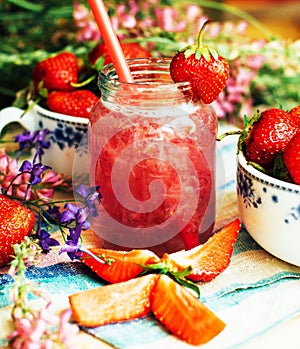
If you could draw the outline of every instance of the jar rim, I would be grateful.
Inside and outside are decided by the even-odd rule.
[[[162,88],[170,88],[170,85],[175,86],[178,88],[190,89],[190,82],[186,81],[180,82],[175,82],[171,79],[162,79],[158,81],[138,81],[134,80],[134,82],[122,82],[118,80],[118,76],[113,63],[109,63],[102,68],[99,73],[99,78],[98,83],[100,88],[100,83],[104,81],[112,84],[116,87],[121,86],[143,85],[143,87],[148,87],[159,86]],[[168,57],[161,58],[152,57],[148,58],[143,58],[125,59],[129,69],[133,75],[143,72],[147,72],[153,74],[161,75],[170,76],[169,68],[172,58]],[[148,69],[152,66],[152,70]],[[153,68],[155,65],[155,71]]]

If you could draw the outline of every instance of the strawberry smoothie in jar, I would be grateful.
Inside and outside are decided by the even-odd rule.
[[[191,88],[189,82],[173,83],[169,74],[170,59],[160,59],[153,58],[128,60],[128,65],[135,83],[124,83],[119,81],[113,65],[106,65],[100,73],[99,82],[101,98],[94,108],[90,116],[90,123],[88,132],[90,184],[98,186],[103,198],[98,207],[99,215],[92,223],[92,227],[100,237],[105,248],[124,249],[148,248],[161,255],[165,252],[171,252],[194,247],[206,241],[214,228],[216,206],[215,185],[215,162],[217,127],[217,118],[211,106],[193,102]]]

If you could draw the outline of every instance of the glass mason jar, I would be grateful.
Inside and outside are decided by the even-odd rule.
[[[147,248],[160,255],[194,247],[206,241],[213,230],[216,210],[215,179],[215,162],[217,127],[217,117],[211,106],[193,102],[191,88],[189,82],[175,83],[171,80],[169,72],[170,59],[151,58],[129,60],[128,65],[135,83],[119,82],[115,69],[111,64],[104,67],[99,76],[99,87],[101,91],[101,97],[91,113],[88,133],[90,184],[100,186],[102,201],[98,208],[99,215],[92,223],[92,227],[100,237],[104,248],[124,249]]]

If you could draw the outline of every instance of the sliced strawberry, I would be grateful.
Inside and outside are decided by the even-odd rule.
[[[12,259],[13,251],[13,245],[19,243],[23,240],[25,236],[29,235],[33,228],[34,224],[34,215],[32,211],[21,205],[11,200],[7,197],[0,194],[0,266],[6,265]]]
[[[143,48],[139,43],[130,42],[132,43],[120,43],[123,53],[126,59],[141,58],[147,58],[152,57],[150,53],[147,49]],[[107,64],[112,63],[109,51],[104,43],[99,43],[101,44],[96,45],[94,49],[89,53],[88,57],[90,62],[92,66],[94,66],[99,58],[103,56],[103,65]]]
[[[200,31],[197,44],[188,46],[176,54],[173,58],[170,65],[170,74],[174,82],[181,82],[188,81],[191,85],[193,93],[193,100],[196,101],[200,100],[207,105],[217,99],[220,93],[225,87],[229,77],[229,65],[226,59],[218,54],[216,51],[206,45],[202,44],[202,37],[205,26],[210,22],[208,20],[203,26]]]
[[[34,67],[33,74],[33,81],[36,88],[38,88],[39,84],[43,81],[43,86],[49,91],[57,90],[62,91],[69,91],[75,89],[71,85],[71,83],[78,83],[78,78],[79,68],[77,58],[73,53],[69,52],[63,52],[53,57],[46,58],[46,59],[41,61]]]
[[[283,155],[283,160],[286,167],[294,183],[300,185],[300,131],[297,132],[288,143],[284,150]]]
[[[212,235],[207,242],[190,250],[182,251],[170,254],[165,254],[162,259],[167,264],[171,265],[173,269],[178,270],[188,269],[189,265],[192,269],[191,273],[185,277],[196,282],[200,281],[207,282],[211,280],[217,276],[227,268],[230,262],[233,251],[234,245],[238,236],[241,227],[241,223],[239,219],[234,220]]]
[[[93,107],[98,100],[98,98],[95,94],[88,90],[78,90],[74,91],[55,91],[51,92],[48,96],[47,103],[48,108],[52,111],[63,114],[71,116],[88,118],[90,114]]]
[[[123,251],[118,251],[98,248],[94,248],[89,250],[99,258],[106,262],[105,264],[102,264],[95,259],[85,253],[81,258],[81,261],[89,267],[99,276],[103,279],[111,283],[116,283],[126,281],[131,279],[139,275],[144,269],[139,265],[145,265],[158,262],[159,258],[152,252],[148,250],[132,250],[127,252]]]
[[[73,294],[69,296],[70,305],[76,322],[83,326],[94,327],[110,323],[134,319],[146,315],[150,312],[150,296],[159,276],[157,275],[147,275],[129,281],[103,286],[99,288],[92,289]]]
[[[225,328],[225,323],[221,320],[198,299],[183,287],[165,275],[160,275],[159,279],[154,289],[150,299],[151,303],[151,310],[159,321],[163,323],[165,327],[169,330],[176,336],[184,340],[188,343],[195,345],[199,345],[207,342],[219,334]]]

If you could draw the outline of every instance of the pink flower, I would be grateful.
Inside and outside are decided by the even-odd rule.
[[[176,10],[172,7],[167,6],[169,7],[159,8],[155,8],[154,11],[157,21],[157,25],[162,29],[171,32],[179,32],[185,29],[186,27],[186,22],[182,20],[176,21],[176,18],[178,18],[178,14]]]
[[[42,177],[42,181],[36,186],[33,186],[32,191],[30,198],[31,200],[34,199],[49,199],[53,198],[55,188],[64,185],[65,182],[64,177],[62,174],[58,174],[54,171],[53,170],[49,170],[44,173]]]
[[[19,175],[19,167],[16,159],[12,159],[7,155],[3,149],[0,149],[0,188],[2,192],[7,192],[8,195],[13,195],[19,198],[23,199],[26,191],[27,185],[30,175],[26,174]],[[11,185],[12,180],[13,184]]]
[[[67,310],[63,311],[60,317],[60,320],[58,329],[59,333],[59,337],[62,343],[64,343],[67,347],[70,343],[70,342],[79,331],[79,330],[78,326],[69,322],[72,313],[70,309],[65,309]],[[75,349],[74,345],[73,347],[72,345],[72,349]]]
[[[66,348],[75,349],[74,345],[70,346],[71,340],[78,333],[79,329],[77,325],[70,324],[69,321],[71,314],[71,310],[63,311],[60,317],[51,313],[50,308],[51,303],[48,303],[46,306],[37,312],[31,313],[31,317],[25,318],[19,318],[15,319],[15,330],[8,336],[8,340],[11,341],[12,347],[14,349],[52,349],[56,343],[64,344]]]
[[[75,21],[75,24],[79,29],[77,33],[77,37],[78,41],[99,41],[101,37],[101,35],[97,25],[94,20],[93,16],[89,10],[82,4],[80,4],[76,2],[74,5],[73,17]]]
[[[265,61],[266,61],[266,57],[262,55],[250,55],[246,57],[246,63],[248,67],[255,70],[259,70],[262,66]]]
[[[48,199],[53,198],[54,194],[54,189],[61,186],[67,187],[64,176],[62,174],[58,174],[52,170],[48,170],[43,173],[41,182],[28,188],[28,183],[30,179],[30,173],[20,173],[18,163],[16,159],[12,159],[7,155],[3,149],[0,149],[0,192],[4,192],[8,194],[17,198],[23,199],[25,196],[26,190],[28,190],[27,195],[27,200],[44,199]]]

